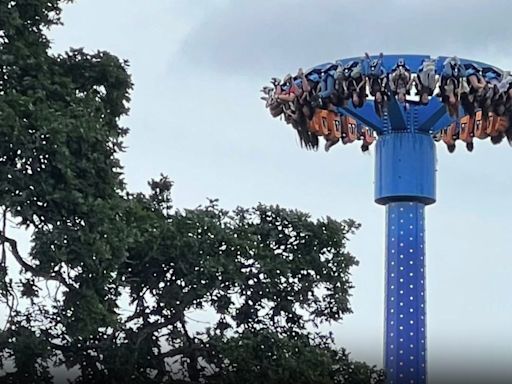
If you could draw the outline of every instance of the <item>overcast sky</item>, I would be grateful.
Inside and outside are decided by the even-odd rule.
[[[52,31],[53,47],[58,53],[72,46],[106,50],[130,61],[135,86],[130,116],[124,122],[130,129],[127,152],[122,157],[130,190],[146,190],[146,181],[163,171],[175,181],[174,199],[176,207],[194,207],[205,202],[207,197],[218,197],[224,207],[250,206],[261,202],[309,211],[316,217],[354,218],[364,225],[349,245],[361,263],[352,276],[356,286],[352,300],[354,314],[332,327],[339,344],[347,347],[354,357],[382,366],[384,295],[384,208],[373,203],[373,176],[374,152],[362,154],[357,145],[336,146],[328,153],[301,150],[291,127],[271,118],[259,98],[259,89],[273,77],[304,67],[369,52],[457,55],[512,69],[512,28],[508,27],[512,6],[511,0],[461,1],[275,0],[150,0],[79,0],[65,8],[63,19],[65,26]],[[470,155],[460,143],[455,153],[450,155],[442,145],[438,147],[438,204],[427,208],[427,306],[428,362],[431,380],[440,375],[447,363],[456,364],[472,380],[482,368],[512,377],[512,256],[510,243],[512,223],[512,173],[508,165],[512,159],[512,147],[478,141]]]

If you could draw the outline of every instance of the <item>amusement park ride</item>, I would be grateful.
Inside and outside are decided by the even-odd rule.
[[[432,58],[424,55],[387,55],[371,56],[367,54],[363,57],[344,59],[320,65],[305,72],[300,69],[296,76],[288,75],[284,80],[272,79],[273,87],[264,87],[262,98],[273,117],[281,117],[297,131],[301,144],[308,149],[317,149],[320,137],[324,137],[326,150],[339,143],[346,144],[359,140],[364,152],[374,143],[376,147],[375,180],[375,202],[386,207],[386,258],[385,367],[389,384],[426,384],[425,231],[425,207],[436,202],[436,155],[435,142],[442,141],[450,152],[454,151],[458,139],[472,152],[474,139],[489,139],[496,145],[505,139],[512,143],[512,79],[510,73],[484,63],[451,57]]]

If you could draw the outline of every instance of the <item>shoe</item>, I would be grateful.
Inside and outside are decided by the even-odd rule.
[[[339,142],[337,141],[326,141],[325,146],[324,145],[325,152],[328,152],[332,146],[333,146]]]

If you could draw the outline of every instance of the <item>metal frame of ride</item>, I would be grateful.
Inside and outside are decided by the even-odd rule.
[[[425,207],[436,202],[436,164],[435,141],[442,141],[450,152],[454,152],[457,139],[463,141],[469,151],[473,150],[473,139],[489,139],[496,145],[506,137],[512,143],[512,77],[510,73],[488,64],[454,57],[432,57],[424,55],[385,55],[371,56],[367,54],[363,57],[343,59],[317,66],[305,72],[300,70],[296,77],[288,75],[283,82],[273,78],[273,87],[263,87],[264,99],[273,117],[281,116],[296,129],[302,144],[308,149],[317,149],[320,136],[326,140],[326,151],[339,142],[346,144],[361,140],[363,152],[376,142],[375,185],[375,202],[386,206],[386,220],[385,367],[390,384],[422,384],[427,382],[426,361],[425,248]],[[410,95],[414,84],[417,97]]]

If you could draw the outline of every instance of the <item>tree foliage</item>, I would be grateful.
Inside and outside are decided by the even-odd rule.
[[[3,249],[0,264],[0,298],[9,315],[0,337],[0,369],[4,383],[52,383],[55,366],[71,370],[75,383],[108,382],[172,383],[205,381],[217,383],[366,383],[382,381],[381,372],[364,364],[352,362],[345,351],[335,349],[331,338],[310,330],[323,322],[337,321],[350,311],[350,269],[358,263],[346,249],[347,238],[360,226],[352,220],[339,221],[329,218],[314,221],[307,213],[262,204],[248,209],[223,210],[214,199],[194,209],[180,210],[172,207],[172,182],[165,176],[149,181],[150,193],[131,193],[126,190],[118,157],[127,129],[119,125],[119,119],[127,113],[131,84],[127,63],[106,52],[87,53],[78,48],[61,55],[50,54],[46,30],[60,22],[61,0],[17,0],[0,2],[0,172],[0,196],[4,223],[0,236]],[[15,237],[8,233],[7,221],[32,232],[29,254],[22,255]],[[206,327],[192,319],[207,310],[211,319]],[[22,273],[18,282],[8,265],[20,265]]]

